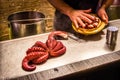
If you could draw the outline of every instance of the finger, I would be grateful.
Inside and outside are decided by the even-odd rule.
[[[105,15],[106,19],[106,23],[108,23],[108,18],[107,14]]]
[[[76,20],[73,21],[73,22],[76,28],[79,28],[78,24]]]
[[[108,23],[108,16],[104,14],[103,16],[102,14],[102,20],[106,22],[104,23]]]
[[[89,14],[83,13],[81,14],[92,20],[95,20],[95,17]]]
[[[77,18],[78,24],[80,24],[84,29],[85,25],[81,19],[79,18]],[[78,27],[79,29],[79,26]]]
[[[80,18],[84,21],[89,23],[93,23],[91,22],[93,21],[85,16],[81,15]]]

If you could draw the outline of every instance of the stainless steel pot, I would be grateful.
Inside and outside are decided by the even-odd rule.
[[[12,39],[22,37],[33,35],[43,33],[45,32],[45,22],[44,18],[45,20],[45,15],[43,13],[34,11],[25,11],[23,12],[19,12],[12,14],[9,16],[8,17],[9,24],[10,28],[10,38]]]

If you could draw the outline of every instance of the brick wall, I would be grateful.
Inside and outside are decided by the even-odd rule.
[[[53,17],[54,15],[54,8],[46,1],[48,0],[0,0],[0,40],[4,40],[9,39],[8,35],[9,37],[9,30],[7,22],[7,18],[10,14],[21,11],[39,11],[45,14],[46,17]]]

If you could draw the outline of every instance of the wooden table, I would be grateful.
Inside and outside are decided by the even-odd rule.
[[[54,79],[58,78],[63,77],[74,75],[79,73],[79,74],[102,67],[108,65],[118,62],[120,62],[120,45],[119,47],[120,42],[118,40],[117,42],[117,46],[115,50],[113,51],[110,50],[106,47],[105,42],[105,36],[107,35],[103,34],[104,33],[106,33],[106,32],[105,28],[102,33],[97,34],[93,36],[85,37],[84,36],[82,40],[81,38],[81,42],[78,42],[72,39],[64,40],[62,40],[63,44],[65,44],[67,48],[67,53],[59,57],[50,59],[45,63],[41,65],[37,65],[37,69],[35,71],[31,72],[27,72],[21,69],[21,62],[23,58],[25,55],[25,50],[35,43],[35,41],[40,40],[44,42],[47,38],[48,37],[44,35],[48,35],[48,33],[44,34],[27,37],[18,39],[11,40],[0,42],[0,80],[12,79],[17,80],[43,80]],[[109,21],[109,26],[115,26],[120,27],[120,21],[119,19],[117,20]],[[95,37],[98,36],[100,37]],[[120,40],[120,37],[118,37],[119,38]]]

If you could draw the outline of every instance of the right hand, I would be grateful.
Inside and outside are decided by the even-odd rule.
[[[95,17],[89,14],[91,11],[91,9],[86,9],[88,10],[73,10],[68,14],[70,15],[68,15],[71,20],[76,27],[76,28],[80,28],[79,27],[80,24],[84,29],[85,25],[84,22],[92,23],[93,20],[95,20]]]

